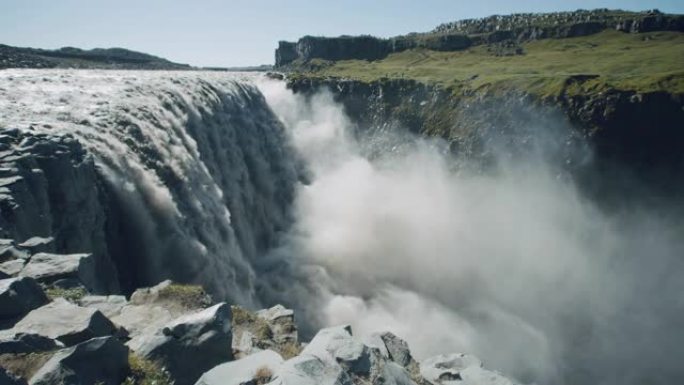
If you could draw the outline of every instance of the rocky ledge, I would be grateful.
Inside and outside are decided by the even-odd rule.
[[[7,278],[0,280],[0,319],[4,329],[0,330],[0,384],[134,385],[138,384],[219,385],[295,384],[330,385],[394,384],[402,385],[495,384],[515,384],[512,380],[483,368],[482,362],[473,356],[462,354],[442,355],[419,361],[414,358],[406,342],[388,331],[361,338],[353,335],[351,326],[343,325],[320,330],[309,343],[299,342],[294,312],[280,305],[254,312],[224,303],[214,303],[201,287],[165,281],[153,287],[138,289],[130,297],[90,295],[77,274],[69,273],[59,280],[25,274],[33,255],[23,269],[6,274]],[[69,278],[72,289],[61,289],[58,281]],[[76,271],[72,266],[61,271]]]

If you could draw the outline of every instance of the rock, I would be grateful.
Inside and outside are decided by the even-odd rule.
[[[404,367],[409,366],[413,360],[407,343],[403,340],[393,334],[389,332],[387,332],[380,335],[381,340],[383,341],[388,352],[390,359],[400,365]]]
[[[10,260],[20,259],[24,260],[29,258],[30,255],[25,251],[18,249],[12,245],[8,245],[4,246],[0,246],[0,259],[5,261]]]
[[[219,364],[229,361],[233,358],[231,347],[232,336],[231,331],[231,310],[229,305],[222,303],[193,314],[187,315],[170,323],[153,335],[141,338],[134,350],[141,356],[161,363],[173,377],[176,385],[193,384],[205,372]]]
[[[125,297],[120,295],[100,296],[87,295],[77,301],[80,306],[92,308],[99,310],[107,317],[111,319],[121,314],[122,308],[128,304],[128,303]]]
[[[22,259],[13,259],[0,264],[0,271],[8,276],[15,276],[19,274],[24,267],[26,262]]]
[[[278,304],[271,308],[258,311],[254,313],[237,306],[233,306],[233,351],[237,359],[265,349],[270,349],[280,353],[285,359],[290,358],[299,353],[298,333],[294,318],[294,312]]]
[[[35,236],[17,245],[23,249],[28,250],[32,254],[43,252],[54,252],[54,237],[43,237]]]
[[[292,342],[296,343],[298,339],[298,334],[294,316],[294,311],[286,308],[281,305],[277,305],[272,308],[261,310],[256,313],[257,316],[268,322],[270,327],[273,341],[278,344]]]
[[[9,354],[30,353],[54,350],[63,345],[57,343],[52,339],[38,334],[20,333],[13,337],[0,339],[0,354]]]
[[[283,362],[282,356],[275,352],[270,350],[266,350],[251,355],[236,361],[225,363],[217,366],[202,375],[195,385],[232,385],[255,384],[265,384],[271,381],[274,374]]]
[[[478,358],[471,355],[461,354],[447,354],[445,355],[440,355],[423,360],[420,364],[420,374],[427,380],[429,384],[436,385],[515,385],[516,383],[498,373],[491,371],[482,368],[482,363]]]
[[[112,335],[118,331],[113,323],[98,310],[78,306],[62,298],[57,298],[52,302],[30,312],[10,330],[3,333],[24,333],[37,334],[57,340],[67,346],[71,346],[95,337]]]
[[[26,381],[7,372],[4,368],[0,367],[0,385],[25,385]]]
[[[39,285],[32,278],[24,277],[19,278],[12,278],[0,280],[0,320],[7,320],[22,316],[30,311],[39,307],[47,303],[48,299]]]
[[[111,318],[114,323],[126,329],[129,333],[131,340],[126,344],[135,351],[143,342],[147,337],[154,334],[176,318],[172,313],[160,306],[149,305],[129,305],[124,306],[120,311],[118,315],[116,315]]]
[[[73,385],[90,385],[94,384],[111,385],[117,385],[121,384],[130,370],[128,362],[128,348],[114,337],[100,337],[88,340],[70,348],[59,351],[31,378],[29,384],[34,385],[66,384]]]
[[[91,254],[71,254],[65,255],[44,253],[40,253],[31,257],[29,262],[18,275],[31,277],[40,282],[51,283],[61,279],[70,279],[75,278],[79,280],[89,289],[97,286],[94,268],[94,261]]]
[[[320,330],[307,346],[302,350],[302,355],[311,355],[317,357],[329,365],[341,365],[347,372],[363,375],[368,375],[371,367],[371,350],[365,345],[351,336],[351,326],[340,326]]]
[[[336,368],[340,368],[342,372],[354,379],[360,379],[371,384],[414,384],[412,377],[407,368],[388,359],[389,354],[381,348],[370,346],[353,337],[349,326],[339,326],[321,330],[303,350],[300,357],[313,356],[328,367],[324,373],[334,373]],[[387,344],[380,336],[385,336],[385,340],[400,340],[389,333],[384,333],[373,340],[377,343]],[[308,361],[314,368],[319,365],[312,361]],[[344,377],[338,377],[338,381],[344,381]],[[411,358],[412,363],[417,365]],[[399,343],[395,345],[403,345]]]
[[[330,365],[319,358],[308,354],[303,354],[286,361],[276,372],[273,381],[268,385],[354,385],[353,381],[347,373],[345,373],[339,365]]]

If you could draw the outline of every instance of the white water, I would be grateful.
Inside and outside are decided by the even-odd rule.
[[[219,296],[248,304],[256,302],[252,260],[287,222],[286,213],[295,175],[284,145],[284,132],[256,89],[245,82],[247,77],[237,74],[189,72],[23,70],[0,71],[0,127],[73,135],[92,153],[113,197],[122,210],[121,217],[126,233],[119,238],[124,253],[117,258],[130,258],[132,271],[119,273],[140,275],[137,284],[151,284],[165,277],[203,283]]]
[[[300,299],[319,307],[317,322],[322,325],[349,323],[358,335],[388,329],[407,339],[419,359],[439,353],[470,352],[484,359],[486,365],[524,381],[545,384],[599,383],[604,384],[674,383],[684,375],[680,360],[684,353],[684,337],[679,324],[684,317],[682,219],[662,217],[634,205],[630,212],[607,215],[579,192],[573,181],[544,154],[559,148],[559,127],[529,128],[538,150],[523,156],[509,156],[500,148],[497,166],[484,173],[454,166],[443,152],[441,143],[414,138],[414,145],[400,151],[388,149],[383,156],[371,160],[363,154],[361,142],[369,138],[355,139],[351,122],[329,94],[320,94],[309,100],[286,91],[282,84],[272,83],[260,87],[274,109],[292,133],[295,146],[308,163],[313,175],[311,184],[301,187],[296,204],[297,222],[291,234],[291,253],[301,256],[302,271],[312,279],[312,297]],[[294,287],[292,294],[301,296],[301,289]]]
[[[301,322],[311,327],[351,322],[357,335],[388,329],[407,339],[418,359],[444,352],[464,351],[479,355],[487,364],[523,381],[549,384],[594,383],[604,384],[675,383],[683,376],[684,337],[679,329],[684,315],[681,221],[660,217],[636,207],[629,213],[606,214],[581,195],[572,181],[536,154],[503,162],[485,174],[454,168],[439,142],[414,139],[412,145],[370,160],[364,154],[341,107],[325,94],[308,101],[287,91],[281,83],[258,80],[258,87],[287,128],[293,145],[309,169],[310,183],[298,186],[294,208],[295,222],[279,247],[268,254],[264,244],[276,241],[288,222],[287,208],[298,180],[286,136],[251,83],[255,78],[221,73],[163,72],[39,71],[0,71],[0,126],[75,136],[93,154],[111,194],[115,194],[124,224],[131,229],[123,239],[137,241],[123,246],[140,260],[134,266],[146,270],[138,283],[172,277],[201,282],[223,297],[254,306],[277,298],[301,309]],[[539,143],[555,141],[541,134],[549,128],[540,126]]]

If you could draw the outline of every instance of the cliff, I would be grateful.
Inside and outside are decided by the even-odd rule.
[[[440,25],[432,31],[425,33],[416,33],[385,39],[368,36],[317,37],[306,36],[295,42],[280,41],[275,53],[275,67],[297,66],[315,59],[331,61],[348,60],[362,60],[371,61],[385,58],[391,54],[413,49],[422,48],[438,51],[459,51],[474,46],[506,42],[510,44],[517,44],[541,39],[577,37],[595,34],[605,30],[616,30],[628,33],[642,33],[658,31],[684,31],[684,16],[664,14],[656,10],[641,12],[631,12],[615,10],[599,9],[591,11],[581,10],[571,12],[565,12],[538,14],[518,14],[502,16],[497,15],[481,19],[468,19]]]

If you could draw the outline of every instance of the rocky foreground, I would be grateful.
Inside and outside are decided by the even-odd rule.
[[[0,384],[140,385],[145,384],[207,385],[306,384],[410,384],[425,385],[470,384],[514,384],[511,380],[483,368],[482,362],[473,356],[462,354],[441,355],[418,362],[412,355],[406,342],[388,331],[363,338],[355,337],[350,326],[344,325],[323,329],[308,343],[299,342],[294,312],[279,305],[255,312],[225,303],[214,303],[201,287],[165,281],[151,288],[138,289],[128,298],[116,295],[104,296],[91,295],[87,289],[92,276],[90,254],[61,255],[45,252],[53,241],[48,238],[34,238],[20,244],[6,239],[0,241],[0,325]]]

